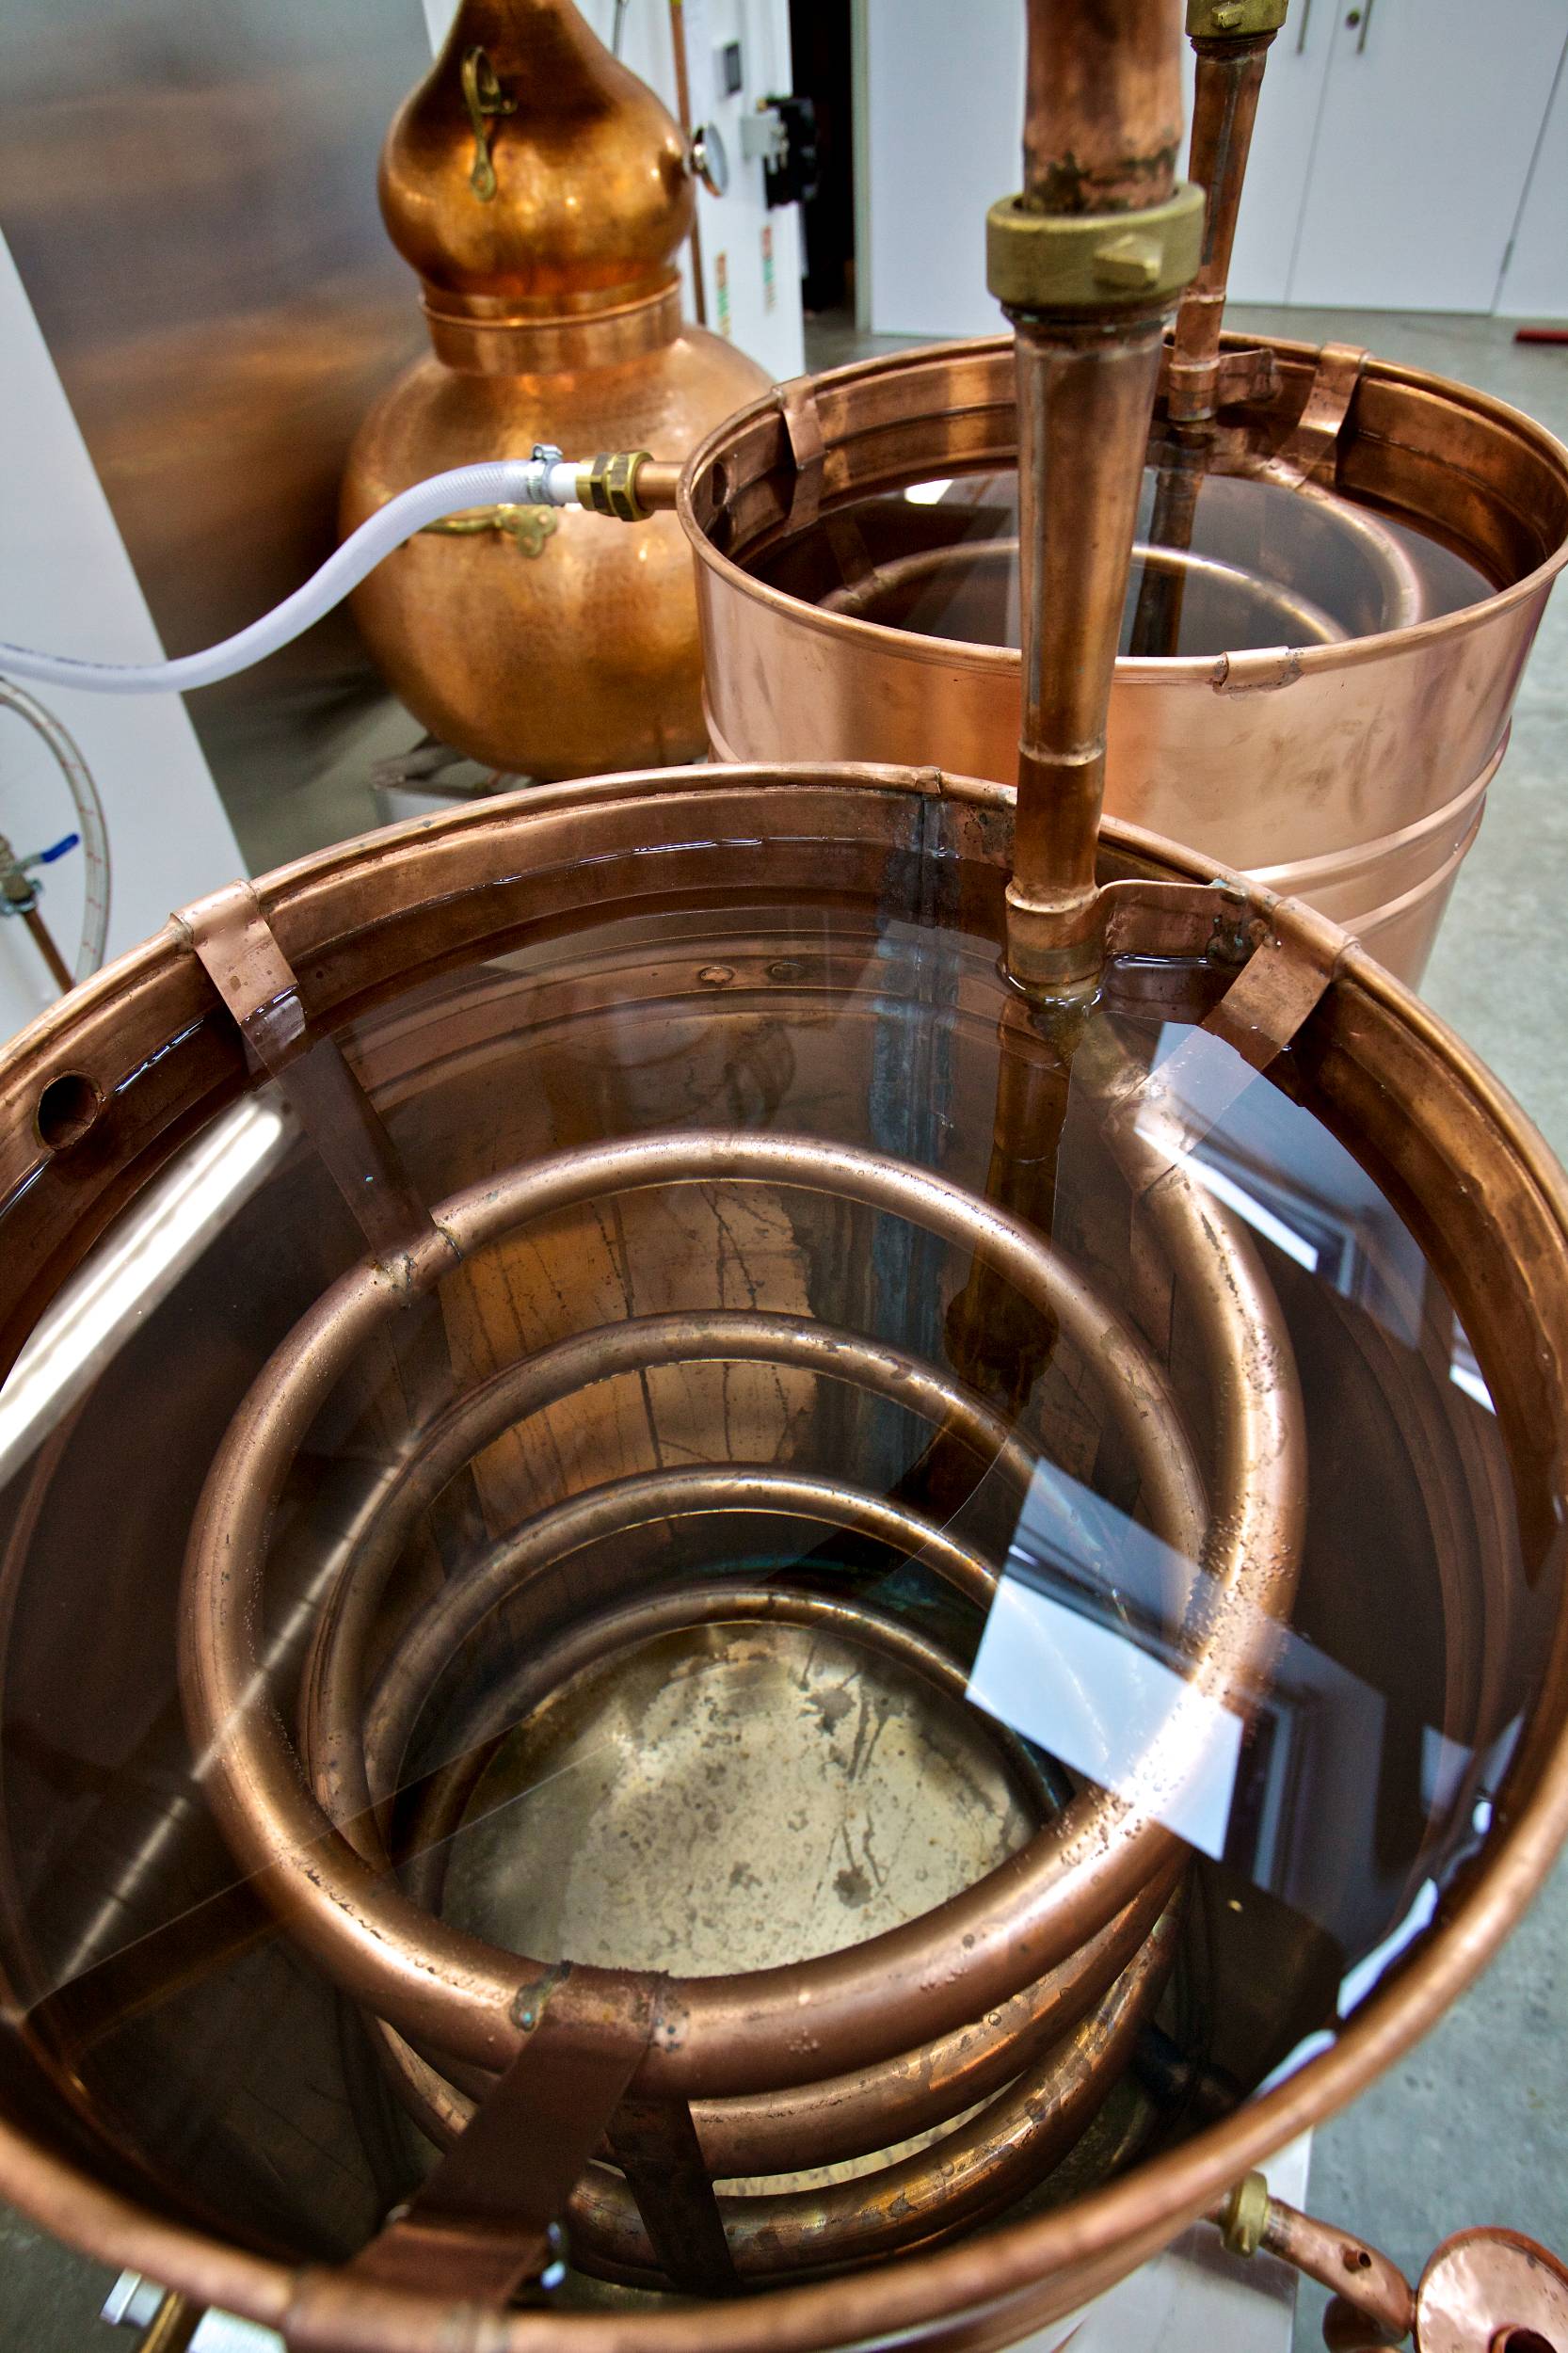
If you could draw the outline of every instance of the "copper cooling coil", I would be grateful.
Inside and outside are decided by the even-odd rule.
[[[796,1317],[717,1310],[656,1316],[574,1336],[493,1375],[424,1429],[335,1568],[302,1679],[297,1762],[257,1698],[247,1625],[263,1579],[269,1503],[329,1383],[404,1293],[362,1266],[308,1314],[261,1379],[214,1469],[188,1559],[184,1663],[186,1703],[219,1819],[295,1934],[375,2018],[399,2096],[433,2140],[456,2137],[553,1973],[460,1936],[439,1918],[444,1851],[501,1737],[576,1673],[675,1624],[840,1616],[858,1641],[961,1695],[964,1666],[929,1641],[865,1608],[776,1587],[658,1586],[668,1537],[782,1516],[876,1538],[984,1611],[996,1586],[995,1551],[897,1500],[795,1469],[723,1463],[624,1478],[553,1503],[493,1541],[407,1622],[372,1678],[366,1654],[392,1576],[426,1507],[494,1438],[598,1382],[678,1362],[750,1361],[842,1381],[913,1409],[974,1462],[989,1500],[1021,1501],[1037,1450],[977,1392],[897,1348]],[[745,2280],[835,2267],[910,2244],[934,2244],[1014,2201],[1078,2139],[1124,2070],[1172,1964],[1182,1851],[1157,1817],[1101,1794],[1052,1789],[1010,1742],[1041,1826],[1027,1855],[905,1929],[793,1968],[680,1984],[688,2034],[680,2055],[650,2049],[636,2086],[687,2097],[710,2181],[787,2172],[883,2152],[986,2103],[935,2147],[832,2187],[719,2199],[730,2262]],[[1277,1310],[1246,1243],[1178,1172],[1157,1130],[1113,1109],[1130,1070],[1109,1045],[1090,1058],[1112,1110],[1107,1135],[1171,1260],[1219,1259],[1229,1279],[1196,1300],[1216,1397],[1218,1499],[1212,1512],[1168,1381],[1139,1336],[1037,1232],[952,1183],[874,1154],[791,1136],[657,1134],[563,1155],[444,1204],[435,1225],[464,1255],[548,1211],[634,1186],[758,1181],[825,1191],[908,1219],[990,1264],[1084,1357],[1131,1452],[1151,1522],[1178,1558],[1207,1563],[1190,1616],[1193,1689],[1242,1707],[1266,1631],[1290,1593],[1301,1505],[1299,1400]],[[648,2190],[597,2166],[582,2176],[568,2208],[574,2253],[586,2269],[646,2285],[665,2280]],[[552,2000],[588,1981],[596,2032],[607,2000],[637,2007],[639,1973],[577,1969]],[[389,1892],[392,1799],[412,1776],[420,1783],[401,1894]],[[1202,1727],[1179,1725],[1152,1766],[1151,1789],[1182,1777]],[[433,1764],[418,1748],[427,1709],[440,1721],[441,1753]],[[443,1270],[434,1254],[414,1273],[427,1289]]]

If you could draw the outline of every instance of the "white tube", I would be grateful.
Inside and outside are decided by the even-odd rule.
[[[576,503],[578,462],[563,460],[557,451],[541,449],[529,460],[493,460],[453,470],[428,479],[395,496],[360,526],[309,581],[266,616],[206,651],[152,664],[109,664],[40,652],[0,641],[0,673],[40,683],[107,693],[184,692],[236,674],[296,637],[341,600],[381,561],[423,526],[469,508],[502,504],[563,506]]]

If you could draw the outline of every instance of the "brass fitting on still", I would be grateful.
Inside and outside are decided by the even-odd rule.
[[[558,528],[555,508],[573,504],[607,519],[635,524],[674,507],[681,470],[675,463],[656,460],[648,450],[600,454],[584,461],[567,461],[557,445],[536,443],[532,458],[540,495],[534,504],[489,505],[457,512],[421,526],[421,536],[467,536],[491,532],[508,538],[522,555],[536,559]]]
[[[1017,376],[1023,689],[1014,869],[1007,894],[1007,960],[1010,976],[1035,1000],[1077,1000],[1095,991],[1102,960],[1096,861],[1104,783],[1107,716],[1165,328],[1180,293],[1200,268],[1206,204],[1202,188],[1178,183],[1163,200],[1142,208],[1089,213],[1046,209],[1026,193],[993,205],[987,218],[987,280],[1015,329]]]
[[[640,521],[674,506],[680,470],[675,464],[655,460],[649,452],[644,450],[626,453],[600,454],[577,468],[576,494],[579,504],[589,511],[627,522]]]

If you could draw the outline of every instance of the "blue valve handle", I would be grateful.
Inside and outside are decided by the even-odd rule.
[[[72,831],[51,847],[17,862],[23,872],[36,868],[52,864],[80,844],[81,835]]]

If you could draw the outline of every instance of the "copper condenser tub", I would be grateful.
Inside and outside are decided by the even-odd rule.
[[[1568,555],[1568,450],[1509,406],[1450,381],[1349,350],[1226,335],[1222,342],[1221,410],[1180,545],[1165,526],[1174,456],[1164,395],[1158,408],[1110,716],[1107,809],[1302,898],[1352,931],[1400,977],[1417,982],[1503,752],[1519,679],[1552,584]],[[721,759],[897,760],[1012,780],[1019,728],[1014,344],[1007,338],[924,349],[860,363],[780,389],[716,428],[687,466],[680,505],[697,561],[710,739]]]
[[[1480,1969],[1540,1882],[1568,1824],[1568,1634],[1560,1493],[1568,1441],[1568,1196],[1539,1138],[1455,1039],[1341,931],[1118,824],[1102,837],[1103,988],[1045,1020],[1000,969],[1013,814],[1002,787],[898,768],[700,768],[547,787],[345,846],[195,905],[19,1037],[0,1064],[1,1465],[0,2195],[96,2255],[280,2329],[295,2347],[609,2353],[1011,2343],[1132,2268],[1395,2059]],[[1386,2274],[1339,2236],[1333,2260],[1363,2298]]]

